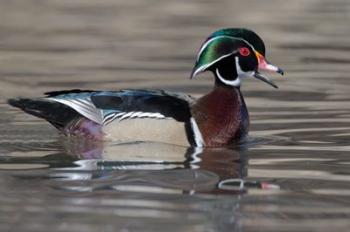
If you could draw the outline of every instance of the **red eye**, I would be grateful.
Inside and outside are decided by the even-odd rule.
[[[246,47],[241,47],[243,48],[239,48],[239,51],[240,55],[245,56],[249,56],[250,54],[250,50]]]

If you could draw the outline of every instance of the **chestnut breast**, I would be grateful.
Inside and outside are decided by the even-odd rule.
[[[228,145],[244,137],[247,133],[249,125],[249,116],[242,96],[239,89],[220,86],[216,86],[211,92],[197,100],[192,107],[192,114],[197,123],[205,144],[205,146],[212,146],[212,147]]]

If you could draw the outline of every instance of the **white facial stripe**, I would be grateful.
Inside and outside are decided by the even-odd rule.
[[[214,37],[210,39],[206,42],[204,43],[206,44],[203,44],[199,52],[198,51],[197,60],[196,58],[197,62],[201,54],[204,50],[209,44],[210,43],[215,40],[221,38],[226,37],[228,36],[216,36],[218,37]]]
[[[237,50],[234,51],[228,54],[222,56],[212,62],[208,64],[206,64],[197,69],[194,73],[193,76],[195,76],[200,72],[204,70],[212,65],[217,62],[237,52]]]
[[[197,56],[197,61],[201,54],[204,50],[209,44],[211,42],[217,39],[222,38],[226,38],[224,37],[231,38],[232,38],[243,41],[244,42],[250,46],[254,51],[256,51],[254,47],[247,41],[241,38],[237,37],[230,36],[226,35],[222,35],[220,36],[214,37],[209,40],[204,44],[203,45],[200,50]]]
[[[216,70],[216,74],[220,81],[227,85],[233,86],[235,87],[239,87],[241,83],[240,78],[238,75],[237,78],[234,80],[227,80],[221,76],[221,74],[219,72],[218,67]]]

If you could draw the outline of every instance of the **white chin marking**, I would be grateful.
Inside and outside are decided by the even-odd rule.
[[[250,71],[246,72],[241,69],[239,62],[239,57],[235,57],[235,63],[238,77],[244,78],[248,77],[252,77],[254,75],[254,71]]]
[[[237,78],[234,80],[227,80],[221,76],[220,71],[219,73],[219,69],[216,69],[216,74],[220,81],[227,85],[233,86],[235,87],[239,87],[241,84],[240,78],[238,75]]]

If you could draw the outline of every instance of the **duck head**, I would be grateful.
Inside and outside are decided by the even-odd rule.
[[[234,28],[228,28],[213,32],[202,45],[197,56],[196,62],[191,75],[191,79],[200,73],[208,70],[213,72],[216,78],[216,85],[223,85],[236,87],[240,87],[242,78],[253,77],[265,82],[276,88],[278,88],[276,84],[266,76],[260,73],[259,71],[263,71],[276,72],[283,75],[283,70],[269,63],[265,58],[265,46],[261,38],[254,32],[248,29]]]

